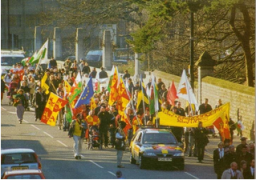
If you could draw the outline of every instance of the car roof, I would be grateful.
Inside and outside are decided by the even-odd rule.
[[[140,131],[143,131],[145,133],[171,133],[171,130],[170,129],[162,128],[141,128]]]
[[[36,152],[32,149],[26,148],[14,148],[10,149],[5,149],[1,150],[1,154],[6,154],[21,153],[34,153]]]
[[[25,170],[21,170],[9,171],[5,171],[5,175],[9,175],[20,174],[30,174],[34,173],[35,174],[41,173],[43,172],[39,169],[27,169]]]

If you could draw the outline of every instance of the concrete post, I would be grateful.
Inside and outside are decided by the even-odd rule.
[[[198,66],[198,99],[197,99],[199,104],[202,104],[202,79],[207,76],[213,76],[215,61],[214,61],[209,53],[205,51],[206,52],[202,53],[195,65]]]
[[[54,59],[61,59],[62,57],[62,44],[61,33],[61,29],[59,27],[55,27],[54,30],[53,45],[53,55]]]
[[[102,66],[107,70],[111,70],[112,66],[113,56],[112,44],[111,39],[111,35],[110,31],[106,30],[103,33],[103,49],[102,62]]]
[[[42,45],[42,41],[41,28],[40,26],[35,26],[34,37],[34,52],[39,50],[40,49]]]
[[[77,28],[76,37],[75,52],[76,60],[77,62],[81,59],[85,57],[85,48],[84,39],[86,34],[86,30],[81,28]]]

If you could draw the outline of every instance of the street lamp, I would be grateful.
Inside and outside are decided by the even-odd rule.
[[[190,30],[191,28],[190,36],[190,75],[191,87],[194,91],[194,13],[198,10],[199,10],[203,2],[201,1],[203,0],[184,0],[186,1],[190,11]]]

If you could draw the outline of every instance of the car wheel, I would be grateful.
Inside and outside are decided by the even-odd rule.
[[[145,161],[144,161],[142,156],[139,156],[139,167],[140,169],[144,169],[145,167]]]
[[[136,161],[133,157],[131,153],[130,155],[130,162],[131,164],[135,164],[136,162]]]

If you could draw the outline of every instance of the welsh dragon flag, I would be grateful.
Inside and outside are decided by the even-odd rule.
[[[75,82],[74,82],[72,87],[71,88],[70,96],[68,97],[69,103],[72,109],[73,108],[74,108],[75,103],[74,102],[75,98],[82,92],[82,82],[80,73],[78,73],[76,77]]]
[[[111,71],[108,84],[107,89],[109,93],[111,89],[111,84],[115,70],[114,66],[113,66]]]
[[[48,38],[45,43],[43,45],[36,54],[36,51],[30,59],[29,62],[32,66],[33,65],[37,63],[40,63],[41,60],[47,60],[48,58]]]

